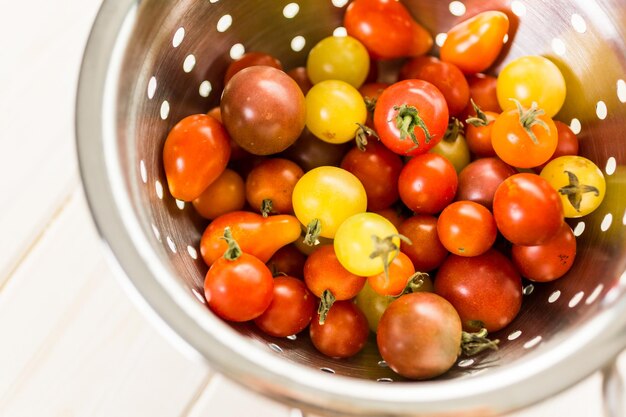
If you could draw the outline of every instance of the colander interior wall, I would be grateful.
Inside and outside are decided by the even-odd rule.
[[[589,1],[575,0],[552,2],[535,0],[441,1],[403,0],[414,16],[435,35],[443,33],[455,23],[484,10],[496,9],[507,13],[512,23],[503,57],[490,72],[495,73],[511,59],[527,54],[539,54],[551,59],[565,75],[568,89],[566,104],[555,118],[568,124],[579,136],[581,154],[596,162],[606,175],[607,196],[602,206],[591,215],[569,221],[578,238],[577,262],[566,277],[549,284],[525,283],[522,313],[507,328],[493,335],[501,340],[501,349],[466,360],[461,360],[442,379],[464,378],[486,372],[495,367],[502,369],[534,352],[541,351],[549,340],[570,337],[580,326],[611,306],[624,293],[626,261],[626,141],[623,136],[626,129],[626,34],[623,23],[626,19],[626,5],[620,0]],[[286,70],[304,64],[308,50],[318,41],[340,29],[346,1],[338,0],[249,1],[233,0],[186,0],[175,2],[145,0],[139,4],[124,55],[117,94],[115,128],[125,190],[154,252],[167,261],[184,286],[196,296],[196,302],[203,303],[202,284],[207,269],[199,255],[199,239],[207,222],[197,216],[190,204],[177,201],[168,194],[161,158],[162,147],[168,131],[177,121],[190,114],[204,112],[219,103],[223,73],[230,62],[246,51],[263,51],[278,56]],[[364,352],[349,360],[334,360],[317,353],[305,335],[284,339],[271,338],[256,331],[253,326],[239,325],[236,330],[263,343],[251,345],[250,349],[269,349],[285,360],[356,378],[385,382],[402,380],[381,363],[373,337]]]

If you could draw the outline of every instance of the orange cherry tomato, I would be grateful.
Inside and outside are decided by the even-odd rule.
[[[247,176],[245,188],[246,190],[246,198],[251,207],[259,211],[265,215],[272,213],[289,214],[293,214],[292,196],[295,185],[304,174],[303,170],[295,163],[289,160],[280,158],[266,159],[254,167]]]
[[[492,128],[492,144],[497,156],[509,165],[519,168],[531,168],[545,163],[553,154],[556,148],[558,140],[557,128],[551,118],[544,114],[543,111],[535,108],[527,110],[520,108],[504,111],[495,121]]]
[[[229,212],[240,210],[244,207],[246,201],[245,196],[245,187],[244,182],[240,175],[234,171],[228,168],[212,183],[206,188],[200,196],[193,200],[193,205],[197,212],[203,217],[211,220]]]
[[[200,246],[201,254],[207,265],[211,265],[225,253],[228,244],[222,238],[225,227],[230,227],[234,238],[238,243],[242,251],[258,258],[265,264],[277,250],[286,245],[293,242],[299,238],[301,230],[299,221],[292,215],[276,215],[265,218],[260,214],[244,211],[236,211],[222,215],[209,224],[202,236]]]
[[[437,232],[442,244],[452,253],[461,256],[467,257],[480,255],[490,249],[495,241],[497,236],[497,229],[495,221],[490,211],[482,205],[471,201],[457,201],[446,207],[439,216],[437,224]]]
[[[365,277],[355,275],[346,270],[339,262],[335,253],[334,245],[321,245],[308,258],[304,267],[304,280],[307,286],[315,296],[321,297],[324,291],[328,290],[332,293],[336,300],[348,300],[356,296],[363,287],[366,281]]]
[[[367,282],[373,290],[379,294],[383,295],[398,296],[405,288],[409,278],[415,273],[415,269],[411,261],[407,255],[401,252],[398,253],[398,254],[389,265],[388,277],[384,272],[367,278]]]
[[[509,20],[506,14],[498,11],[486,11],[458,24],[448,31],[446,39],[440,50],[441,60],[457,65],[465,73],[470,74],[482,72],[492,65],[502,50],[504,37],[507,33],[509,28]]]
[[[208,186],[222,174],[229,160],[231,149],[229,145],[229,135],[219,121],[205,114],[198,114],[186,117],[176,124],[170,131],[165,142],[163,152],[163,162],[169,190],[173,197],[185,201],[191,201],[198,197]]]

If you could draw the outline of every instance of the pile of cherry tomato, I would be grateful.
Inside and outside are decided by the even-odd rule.
[[[410,379],[432,378],[448,370],[462,353],[473,354],[498,345],[485,336],[506,327],[522,307],[522,277],[539,283],[561,278],[571,267],[576,257],[576,238],[564,219],[586,215],[598,207],[605,194],[604,176],[594,163],[578,155],[578,140],[568,126],[553,119],[566,99],[566,83],[557,66],[542,56],[527,56],[512,60],[496,77],[484,74],[499,57],[510,24],[505,12],[485,11],[450,28],[438,57],[427,55],[433,45],[432,37],[399,1],[354,0],[347,8],[343,22],[349,36],[325,38],[311,49],[305,66],[285,72],[277,58],[261,52],[249,52],[228,67],[220,107],[181,120],[169,133],[162,154],[170,192],[175,198],[192,202],[198,213],[211,221],[201,239],[200,250],[208,269],[203,290],[210,309],[224,319],[237,322],[253,321],[260,330],[274,337],[286,337],[308,329],[312,344],[323,354],[340,359],[358,354],[371,332],[375,332],[380,355],[394,371]],[[377,83],[377,60],[405,59],[394,84]]]

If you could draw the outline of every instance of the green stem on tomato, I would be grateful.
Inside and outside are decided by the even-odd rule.
[[[320,325],[324,325],[327,315],[330,309],[336,300],[335,296],[334,296],[330,290],[326,289],[322,294],[320,298],[320,302],[318,307],[319,323]]]
[[[470,99],[472,106],[476,113],[476,116],[466,119],[466,123],[470,124],[476,127],[483,127],[488,125],[492,120],[492,118],[482,111],[482,109],[471,99]]]
[[[239,258],[243,253],[241,249],[233,237],[230,227],[226,227],[224,230],[224,234],[222,238],[227,242],[228,247],[224,254],[224,258],[230,261],[233,261]]]
[[[372,136],[379,140],[378,134],[372,129],[362,124],[357,123],[358,127],[356,132],[355,139],[357,148],[361,151],[365,151],[368,143],[368,136]]]
[[[405,104],[401,106],[394,106],[394,108],[398,113],[396,117],[396,126],[400,131],[400,139],[403,140],[409,137],[414,144],[416,149],[419,145],[419,142],[415,135],[415,129],[420,128],[424,133],[425,139],[425,143],[429,143],[432,137],[423,119],[419,116],[419,112],[416,107]]]
[[[483,328],[479,331],[474,333],[462,332],[461,349],[461,353],[466,356],[473,356],[485,350],[489,349],[498,350],[499,339],[492,340],[487,338],[488,334],[487,329]]]
[[[260,209],[261,213],[264,218],[267,218],[269,214],[273,211],[273,204],[271,199],[264,199],[260,205]]]
[[[454,117],[451,117],[448,127],[446,131],[442,140],[446,142],[454,142],[460,134],[463,134],[463,125],[461,121]]]
[[[538,116],[544,115],[545,113],[544,109],[539,109],[535,103],[533,103],[532,107],[525,111],[521,104],[518,100],[511,98],[511,99],[515,104],[519,113],[519,117],[520,123],[531,139],[535,145],[539,143],[539,142],[535,134],[532,130],[532,127],[536,126],[540,126],[545,129],[549,134],[550,131],[549,127],[545,121],[538,119]]]
[[[369,258],[372,259],[380,258],[383,263],[383,271],[387,280],[389,280],[389,264],[393,261],[400,251],[400,247],[393,242],[393,238],[397,238],[409,244],[412,244],[411,240],[405,236],[400,234],[393,234],[383,239],[375,235],[371,236],[373,242],[374,250],[370,253]]]
[[[395,297],[399,297],[403,295],[418,292],[421,287],[422,287],[424,283],[424,279],[429,277],[428,273],[417,271],[407,279],[407,282],[404,289]]]
[[[306,233],[305,237],[303,242],[307,245],[312,246],[318,245],[320,243],[319,238],[322,229],[321,227],[321,223],[319,219],[315,218],[315,219],[311,220],[307,226]]]

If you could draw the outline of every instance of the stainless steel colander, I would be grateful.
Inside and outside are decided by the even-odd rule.
[[[527,54],[541,54],[555,61],[566,77],[568,89],[566,104],[557,117],[579,134],[581,154],[595,161],[605,173],[608,185],[607,196],[601,207],[591,215],[571,222],[580,245],[575,266],[567,276],[550,284],[527,284],[522,313],[505,329],[493,335],[501,340],[500,350],[460,361],[442,379],[426,382],[403,381],[384,366],[372,339],[364,352],[349,360],[332,360],[316,352],[305,334],[280,340],[263,335],[248,325],[229,326],[214,316],[203,303],[202,284],[206,268],[199,256],[198,243],[205,223],[186,205],[168,195],[161,159],[162,146],[169,129],[186,115],[203,112],[219,102],[223,74],[228,64],[246,51],[264,51],[279,57],[287,70],[305,62],[307,50],[324,37],[345,31],[341,27],[346,0],[143,0],[105,0],[94,26],[84,57],[77,104],[77,128],[80,165],[90,206],[102,236],[136,292],[137,299],[152,310],[173,335],[229,378],[271,397],[306,410],[337,415],[393,416],[495,415],[534,403],[571,385],[610,362],[626,345],[626,27],[626,3],[622,0],[471,0],[461,1],[403,0],[415,17],[433,33],[440,44],[444,33],[456,22],[489,8],[507,12],[512,23],[502,60],[496,63],[495,73],[509,60]]]

